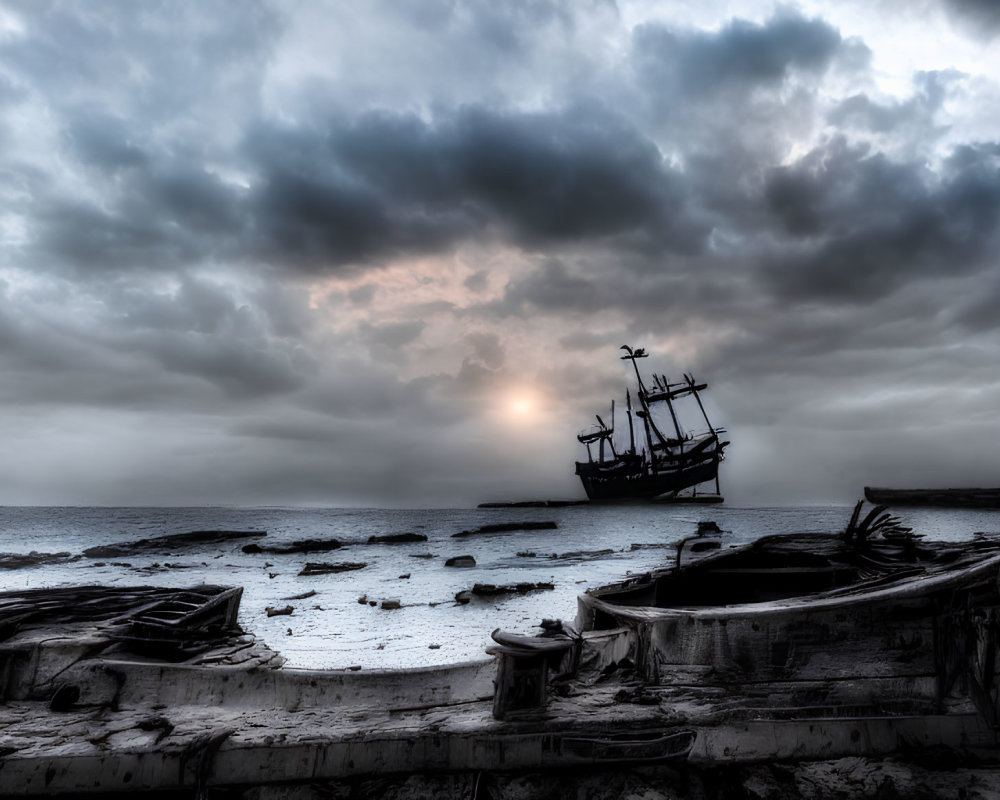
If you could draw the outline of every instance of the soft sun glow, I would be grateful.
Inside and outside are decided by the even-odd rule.
[[[512,387],[504,395],[502,400],[496,408],[502,419],[509,424],[513,424],[522,429],[527,425],[539,424],[542,407],[537,392],[532,389],[523,387]]]
[[[529,398],[521,396],[512,400],[510,404],[510,410],[513,415],[522,416],[529,414],[533,408],[533,403]]]

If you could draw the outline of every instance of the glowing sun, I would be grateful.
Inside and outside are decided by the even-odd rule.
[[[533,409],[534,405],[531,399],[523,396],[512,399],[509,406],[511,413],[517,416],[523,416],[529,414]]]

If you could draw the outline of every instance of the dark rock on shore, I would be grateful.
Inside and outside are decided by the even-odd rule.
[[[100,558],[117,557],[152,552],[169,552],[176,549],[208,544],[220,544],[241,539],[267,536],[265,531],[239,531],[205,530],[185,533],[168,535],[118,544],[97,546],[83,550],[83,556],[90,558]]]
[[[516,594],[521,595],[539,591],[550,591],[554,589],[554,584],[547,582],[532,583],[527,581],[515,584],[498,585],[477,583],[469,590],[463,590],[455,594],[455,601],[463,605],[469,603],[473,597],[495,597]]]
[[[308,562],[298,574],[300,576],[307,576],[328,574],[332,574],[362,569],[366,567],[368,563],[360,562],[348,562],[330,563]]]
[[[407,543],[424,542],[428,540],[427,535],[408,532],[407,533],[384,535],[378,535],[369,537],[368,544],[396,544]]]
[[[272,554],[285,554],[323,552],[339,549],[344,544],[336,539],[307,539],[295,541],[287,545],[262,546],[256,543],[245,545],[241,550],[247,554],[257,554],[261,553]]]
[[[517,531],[548,530],[557,529],[557,524],[553,521],[525,521],[523,522],[515,522],[484,525],[474,530],[466,530],[453,534],[451,538],[464,538],[472,535],[497,533]]]
[[[445,565],[447,567],[453,567],[464,568],[475,567],[477,562],[473,556],[469,555],[462,555],[453,557],[446,560]]]

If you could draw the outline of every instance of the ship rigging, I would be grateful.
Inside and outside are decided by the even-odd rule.
[[[595,500],[662,497],[678,500],[682,491],[692,489],[689,499],[721,502],[718,469],[728,442],[721,439],[726,430],[712,426],[700,394],[708,385],[697,383],[692,375],[684,374],[682,382],[671,383],[662,375],[652,374],[651,384],[647,386],[638,369],[637,360],[648,357],[645,348],[620,347],[627,354],[620,358],[631,362],[637,381],[636,397],[638,408],[633,408],[631,391],[626,389],[626,413],[629,429],[629,448],[621,453],[616,447],[614,435],[615,415],[612,401],[610,426],[597,414],[598,427],[576,438],[587,447],[588,461],[576,463],[576,471],[589,498]],[[689,396],[694,399],[707,427],[706,431],[696,434],[683,431],[675,402]],[[666,407],[672,426],[664,432],[654,417],[653,410]],[[641,422],[641,437],[644,433],[645,447],[637,446],[635,417]],[[697,486],[712,482],[716,492],[698,495]],[[594,445],[598,451],[594,459]]]

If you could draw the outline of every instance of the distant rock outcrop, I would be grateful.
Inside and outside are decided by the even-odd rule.
[[[548,530],[557,529],[557,524],[553,521],[524,521],[520,522],[501,523],[485,525],[473,530],[464,530],[452,535],[452,538],[465,538],[473,535],[499,533],[515,531]]]
[[[307,539],[294,541],[287,545],[262,546],[256,543],[245,545],[241,550],[247,554],[257,554],[261,553],[272,554],[285,554],[323,552],[339,549],[344,544],[336,539]]]
[[[178,534],[172,534],[124,543],[91,547],[83,551],[84,556],[90,558],[105,558],[155,552],[171,552],[178,549],[213,544],[221,544],[241,539],[267,536],[265,531],[256,531],[204,530]]]

